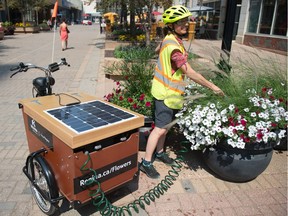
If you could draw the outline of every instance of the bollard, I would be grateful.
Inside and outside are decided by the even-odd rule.
[[[194,40],[195,38],[195,30],[196,22],[189,22],[188,31],[188,40]]]

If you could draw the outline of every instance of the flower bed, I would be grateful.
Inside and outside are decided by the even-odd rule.
[[[120,49],[115,49],[114,55],[118,56],[117,61],[104,68],[105,70],[106,77],[108,76],[118,80],[120,80],[116,82],[116,88],[113,89],[111,93],[105,96],[106,100],[115,104],[131,110],[135,111],[148,117],[152,117],[153,104],[152,102],[151,87],[155,64],[151,60],[148,54],[142,54],[146,52],[149,53],[149,48],[145,47],[137,47],[129,46],[123,49],[122,45]],[[150,54],[154,52],[150,50]]]
[[[23,23],[16,23],[15,26],[15,33],[39,33],[40,31],[40,27],[35,25],[35,23],[33,22],[26,22],[25,25],[25,27]]]
[[[28,27],[15,27],[15,33],[38,33],[40,32],[40,28],[37,26],[30,26]]]
[[[222,88],[226,96],[222,98],[214,95],[208,90],[193,83],[186,88],[186,96],[202,93],[206,95],[206,97],[192,101],[187,101],[184,105],[183,109],[177,114],[178,123],[187,140],[191,143],[191,149],[196,150],[200,150],[217,145],[218,141],[222,139],[227,140],[228,145],[237,148],[245,149],[248,143],[263,143],[268,145],[285,137],[287,126],[288,117],[287,106],[287,79],[284,71],[273,71],[274,74],[264,73],[257,74],[254,70],[254,74],[237,77],[233,73],[227,76],[220,76],[213,80],[214,83]]]

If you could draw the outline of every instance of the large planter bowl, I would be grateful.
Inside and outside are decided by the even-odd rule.
[[[11,28],[7,27],[9,28],[5,27],[4,30],[4,34],[7,35],[14,35],[14,33],[15,29],[13,28]]]
[[[243,149],[233,148],[227,145],[218,144],[213,150],[207,148],[203,153],[204,160],[209,168],[221,179],[233,182],[246,182],[254,179],[264,171],[268,166],[271,160],[273,152],[272,146],[259,147],[252,149]]]

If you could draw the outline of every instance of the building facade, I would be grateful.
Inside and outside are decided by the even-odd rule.
[[[287,23],[287,0],[242,0],[240,16],[238,29],[236,38],[236,42],[247,45],[252,46],[259,47],[270,50],[273,50],[277,52],[282,52],[287,54],[287,44],[288,40]]]
[[[287,42],[288,37],[287,28],[287,0],[235,0],[237,5],[235,12],[235,20],[233,28],[233,39],[238,43],[270,50],[273,51],[287,54]],[[202,0],[204,1],[199,1],[202,5],[214,8],[212,12],[212,19],[207,21],[205,34],[207,39],[222,39],[225,21],[228,0]]]
[[[76,20],[81,20],[83,8],[82,1],[80,0],[58,0],[58,9],[57,18],[60,20],[64,16],[67,20],[72,22]],[[19,9],[15,9],[9,8],[6,4],[7,1],[3,0],[0,0],[0,22],[10,21],[14,23],[18,22],[22,22],[21,17],[21,15]],[[42,21],[50,19],[51,17],[56,0],[50,0],[51,4],[46,6],[42,8],[37,12],[39,17],[39,23],[43,22]],[[29,5],[27,5],[27,11],[25,15],[25,20],[28,21],[36,21],[36,11]]]

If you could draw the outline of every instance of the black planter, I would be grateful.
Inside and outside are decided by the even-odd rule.
[[[274,150],[283,151],[287,151],[287,143],[288,145],[287,141],[288,127],[286,130],[286,136],[283,138],[279,140],[278,140],[273,148]],[[279,131],[276,131],[277,134]]]
[[[139,151],[144,151],[146,150],[146,146],[147,144],[148,138],[152,130],[152,126],[153,122],[154,122],[152,118],[145,117],[144,124],[144,126],[140,128],[139,129]]]
[[[8,28],[10,29],[5,29],[4,32],[5,35],[14,35],[14,29],[12,29]]]
[[[272,148],[275,150],[283,151],[287,151],[287,136],[285,137],[277,142],[277,144]]]
[[[204,160],[210,169],[221,179],[233,182],[246,182],[254,179],[264,171],[268,166],[271,160],[273,152],[272,146],[263,145],[259,144],[254,145],[252,144],[248,146],[244,149],[233,148],[225,144],[218,144],[213,151],[209,149],[205,149],[203,156]]]

